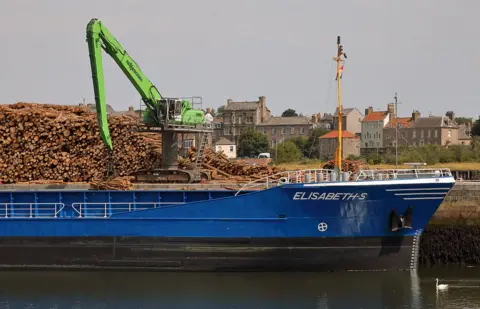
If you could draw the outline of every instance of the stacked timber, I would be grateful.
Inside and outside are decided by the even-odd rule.
[[[342,171],[347,171],[353,173],[351,174],[356,174],[359,170],[368,168],[364,161],[360,160],[343,160],[342,163]],[[327,169],[334,169],[335,165],[335,160],[331,160],[323,164],[322,168]]]
[[[25,182],[43,180],[71,182],[84,182],[103,178],[106,173],[109,160],[109,154],[99,135],[98,126],[95,114],[86,107],[28,103],[17,103],[10,105],[0,105],[0,181],[7,183]],[[109,126],[114,148],[112,160],[117,176],[122,176],[137,170],[150,168],[158,159],[159,154],[154,148],[148,144],[148,137],[144,137],[135,132],[135,121],[126,117],[110,117]]]
[[[273,167],[266,165],[255,165],[244,162],[229,159],[222,151],[216,152],[209,148],[206,148],[204,152],[204,157],[202,161],[202,168],[213,171],[212,178],[223,178],[225,177],[238,180],[243,179],[258,179],[278,173],[281,171],[278,167]],[[191,169],[194,167],[194,163],[196,159],[196,153],[197,149],[195,147],[191,147],[187,152],[187,157],[179,159],[179,168]]]
[[[130,190],[134,187],[130,180],[130,177],[117,177],[113,178],[104,180],[94,180],[90,182],[90,188],[93,190]]]

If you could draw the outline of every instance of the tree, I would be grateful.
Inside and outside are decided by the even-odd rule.
[[[216,116],[219,117],[223,116],[224,108],[225,110],[225,105],[223,105],[219,107],[216,112]]]
[[[238,154],[240,157],[249,156],[249,157],[253,156],[257,156],[261,153],[266,152],[269,150],[267,136],[260,133],[250,128],[239,137],[238,144]]]
[[[462,124],[466,124],[467,123],[472,122],[473,118],[463,117],[457,117],[456,116],[455,121],[458,125]]]
[[[473,125],[471,132],[473,136],[480,136],[480,118],[478,119],[477,119]]]
[[[280,163],[285,163],[292,162],[296,161],[300,159],[302,155],[301,152],[295,144],[295,143],[288,141],[278,144],[274,150],[274,152],[272,148],[272,151],[275,155],[275,163],[279,164]]]
[[[294,117],[298,116],[298,115],[295,110],[291,109],[288,109],[284,111],[281,116],[284,117]]]
[[[304,156],[308,158],[314,158],[318,157],[319,154],[317,150],[318,148],[318,138],[329,132],[330,131],[326,129],[321,127],[320,127],[313,129],[310,133],[310,135],[303,151],[304,152]]]

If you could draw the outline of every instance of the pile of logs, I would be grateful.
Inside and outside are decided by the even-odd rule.
[[[343,160],[342,163],[342,171],[347,171],[352,173],[353,174],[357,173],[359,170],[364,169],[368,169],[368,167],[365,163],[364,161],[358,160]],[[322,168],[327,169],[334,169],[335,165],[335,160],[331,160],[323,164]]]
[[[95,190],[131,190],[133,187],[133,185],[130,181],[130,177],[115,177],[117,178],[113,178],[102,181],[103,180],[94,180],[90,182],[90,189]]]
[[[67,182],[83,182],[102,178],[106,174],[109,158],[108,152],[99,135],[96,115],[86,107],[27,103],[18,103],[10,105],[0,105],[0,182],[9,183],[43,180],[57,180]],[[158,160],[159,152],[148,143],[148,137],[144,137],[134,131],[133,120],[126,117],[112,117],[108,120],[114,148],[112,161],[118,177],[137,170],[149,168]]]
[[[255,165],[244,162],[231,160],[222,152],[215,152],[209,148],[205,148],[204,157],[202,163],[202,168],[213,171],[212,178],[223,178],[222,177],[234,178],[239,176],[245,179],[258,179],[281,172],[279,168],[266,165]],[[183,158],[179,159],[179,167],[187,169],[192,169],[196,158],[196,147],[191,147],[187,152],[187,158]],[[222,175],[219,177],[215,175]]]

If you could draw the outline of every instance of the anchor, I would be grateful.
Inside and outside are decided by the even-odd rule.
[[[412,229],[412,223],[413,209],[410,205],[406,210],[403,215],[398,215],[397,210],[393,209],[390,214],[390,221],[391,231],[395,232],[401,229]]]

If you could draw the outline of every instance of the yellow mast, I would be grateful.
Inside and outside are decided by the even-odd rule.
[[[340,36],[337,36],[337,56],[333,58],[337,65],[337,72],[336,76],[337,84],[337,90],[338,112],[337,111],[338,119],[338,143],[336,151],[335,160],[335,164],[339,172],[343,171],[342,170],[342,135],[343,131],[342,128],[342,119],[343,117],[341,101],[341,83],[340,72],[341,64],[345,61],[341,58],[342,54],[346,60],[347,56],[343,51],[343,47],[340,42]]]

